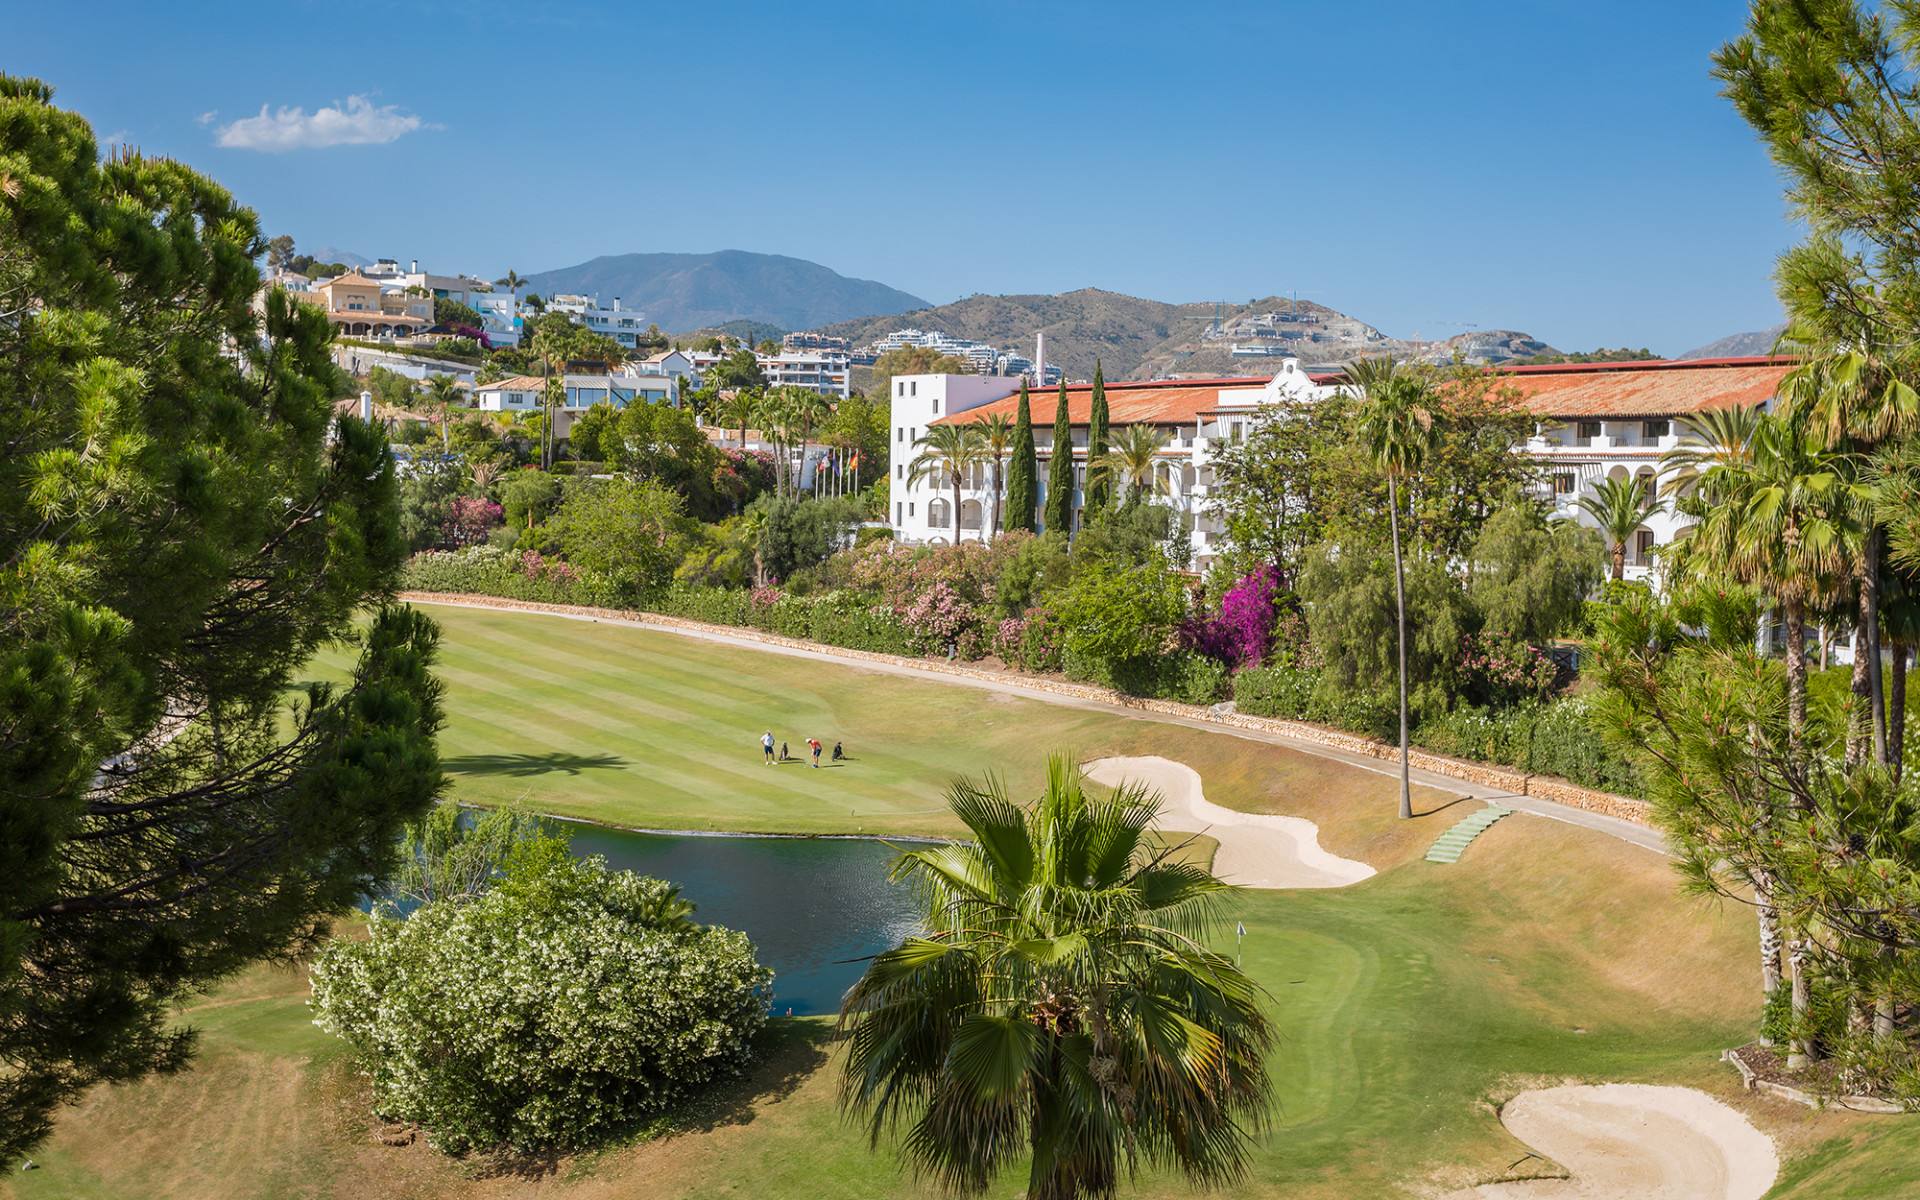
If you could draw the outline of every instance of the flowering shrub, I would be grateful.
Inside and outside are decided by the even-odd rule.
[[[1183,627],[1184,639],[1192,649],[1231,666],[1258,665],[1266,660],[1272,645],[1277,606],[1285,591],[1280,573],[1270,565],[1263,565],[1242,579],[1223,596],[1219,613],[1188,620]]]
[[[599,1133],[657,1112],[697,1085],[737,1072],[752,1056],[752,1040],[766,1022],[772,973],[757,963],[751,940],[739,932],[689,923],[666,882],[608,869],[602,859],[546,858],[520,868],[475,900],[426,904],[405,921],[374,920],[369,941],[330,941],[312,966],[312,1005],[320,1026],[348,1040],[363,1054],[380,1112],[425,1127],[434,1146],[453,1153],[508,1146],[520,1151],[584,1145]]]
[[[1471,699],[1487,705],[1506,706],[1526,700],[1544,698],[1557,678],[1557,668],[1549,655],[1536,648],[1517,645],[1500,633],[1483,631],[1463,639],[1458,666],[1463,692]]]
[[[536,602],[605,606],[617,603],[616,590],[610,581],[598,574],[537,553],[482,545],[456,551],[427,551],[413,556],[402,569],[402,587],[417,591],[475,593]]]
[[[886,540],[874,542],[837,557],[834,564],[845,572],[845,584],[877,596],[896,608],[904,608],[936,585],[946,584],[958,598],[969,604],[991,605],[1001,573],[1023,544],[1033,539],[1031,533],[1007,533],[989,543],[964,542],[956,546],[908,547]]]
[[[462,496],[453,498],[447,506],[445,517],[440,526],[438,543],[441,547],[458,549],[486,541],[490,530],[503,523],[503,511],[500,505],[486,499]]]
[[[945,582],[937,582],[899,611],[901,621],[921,653],[945,653],[951,646],[959,657],[972,660],[985,654],[987,643],[978,611],[963,600],[953,586]]]

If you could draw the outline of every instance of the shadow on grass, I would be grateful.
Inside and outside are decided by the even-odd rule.
[[[611,754],[579,755],[555,751],[545,754],[502,754],[458,756],[442,760],[442,766],[451,773],[523,777],[558,772],[577,775],[588,769],[625,770],[629,761]]]
[[[681,1135],[710,1133],[725,1127],[751,1124],[760,1105],[786,1099],[826,1064],[833,1033],[829,1018],[773,1018],[756,1040],[756,1059],[739,1078],[720,1081],[696,1091],[659,1116],[614,1132],[596,1145],[573,1153],[560,1152],[477,1156],[462,1161],[463,1174],[480,1179],[513,1179],[529,1183],[559,1177],[570,1183],[592,1177],[606,1155],[656,1140]]]

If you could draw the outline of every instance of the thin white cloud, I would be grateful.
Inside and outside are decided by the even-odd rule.
[[[426,126],[418,116],[402,112],[394,105],[376,106],[364,95],[351,95],[342,106],[320,107],[310,114],[300,107],[282,107],[274,113],[264,104],[259,115],[237,120],[218,128],[216,139],[218,146],[274,153],[347,144],[385,144]]]
[[[217,117],[218,110],[216,109],[201,114],[195,118],[196,123],[204,126],[210,124]]]

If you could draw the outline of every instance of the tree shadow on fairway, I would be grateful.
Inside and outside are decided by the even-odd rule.
[[[762,1105],[787,1099],[826,1064],[833,1035],[830,1021],[819,1018],[774,1018],[756,1039],[756,1058],[741,1077],[722,1080],[696,1090],[665,1112],[625,1127],[606,1130],[597,1143],[574,1150],[519,1154],[509,1152],[473,1156],[462,1161],[462,1174],[475,1179],[509,1179],[531,1184],[563,1177],[585,1177],[601,1156],[679,1135],[711,1133],[723,1127],[750,1124]]]
[[[559,772],[577,776],[587,769],[625,770],[630,764],[627,760],[611,754],[579,755],[556,751],[545,754],[499,754],[458,756],[443,760],[442,765],[450,773],[523,777]]]
[[[756,1060],[741,1078],[717,1083],[692,1097],[675,1111],[673,1125],[678,1133],[709,1133],[721,1127],[751,1124],[760,1105],[786,1099],[826,1063],[833,1032],[828,1018],[773,1018],[756,1040]]]

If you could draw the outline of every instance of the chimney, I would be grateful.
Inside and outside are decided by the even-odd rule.
[[[360,396],[360,415],[362,420],[371,422],[372,416],[372,391],[361,391]]]
[[[419,273],[419,260],[411,260],[410,273],[417,274]]]
[[[621,307],[621,297],[616,295],[613,300],[613,311],[619,311]]]

